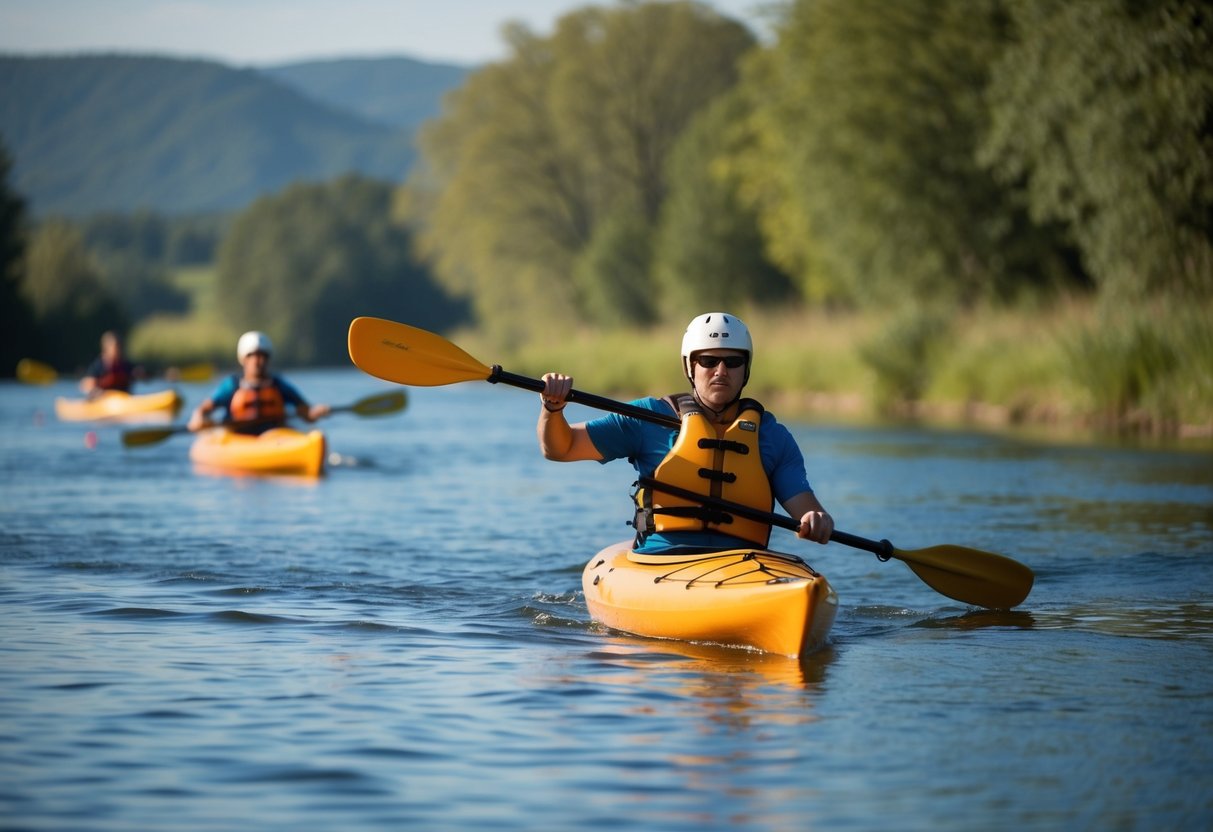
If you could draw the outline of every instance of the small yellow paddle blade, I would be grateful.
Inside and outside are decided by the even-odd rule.
[[[1034,574],[1028,567],[1012,559],[992,553],[956,545],[940,545],[924,549],[907,551],[896,549],[894,556],[903,561],[926,583],[942,594],[959,601],[992,609],[1011,609],[1024,601],[1034,584]]]
[[[136,429],[124,431],[122,435],[122,442],[125,447],[139,447],[158,443],[174,435],[189,432],[184,426],[169,426],[171,427]]]
[[[198,363],[179,368],[176,373],[177,379],[183,382],[204,382],[209,380],[215,375],[215,368],[213,364],[207,363]]]
[[[369,375],[399,384],[418,386],[438,386],[473,380],[487,380],[491,373],[491,369],[442,337],[430,332],[407,325],[373,317],[358,317],[351,322],[348,337],[349,354],[354,364]]]
[[[351,411],[360,416],[373,417],[389,415],[403,410],[407,403],[407,396],[403,390],[398,390],[387,393],[368,397],[361,400],[350,407]]]
[[[56,381],[58,376],[57,371],[53,368],[46,364],[29,358],[19,360],[16,370],[16,376],[19,381],[29,384],[47,385]]]

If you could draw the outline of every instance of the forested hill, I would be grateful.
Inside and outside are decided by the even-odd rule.
[[[64,57],[0,57],[0,135],[13,161],[13,185],[27,200],[35,216],[57,213],[76,217],[102,211],[127,212],[144,208],[172,214],[225,211],[242,208],[259,196],[300,180],[324,180],[349,171],[392,180],[401,180],[414,160],[411,119],[424,116],[429,95],[429,113],[436,113],[446,87],[427,70],[414,88],[403,69],[391,79],[363,86],[380,95],[394,82],[414,98],[407,108],[394,112],[350,92],[359,86],[351,67],[331,62],[343,80],[331,81],[312,64],[269,70],[239,69],[208,61],[135,56],[99,55]],[[345,110],[331,103],[344,97],[351,103]],[[463,79],[457,73],[448,79],[453,87]],[[358,62],[370,73],[375,62]]]
[[[291,63],[263,68],[263,72],[330,106],[352,112],[373,123],[414,131],[425,121],[439,114],[442,95],[463,83],[471,68],[457,65],[427,63],[404,57],[384,57],[364,59],[338,59]]]

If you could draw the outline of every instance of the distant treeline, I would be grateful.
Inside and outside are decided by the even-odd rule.
[[[1213,289],[1213,131],[1213,15],[1196,0],[803,0],[790,4],[771,47],[759,47],[745,29],[695,3],[659,3],[583,9],[563,18],[550,38],[516,27],[508,32],[511,58],[475,73],[422,134],[423,167],[406,186],[402,202],[442,283],[472,298],[482,321],[522,329],[539,309],[548,319],[640,324],[679,311],[789,300],[865,307],[924,302],[945,307],[1017,300],[1026,294],[1093,287],[1124,303],[1164,295],[1208,297]]]
[[[167,345],[159,358],[181,360],[230,357],[235,332],[254,328],[267,331],[276,342],[278,358],[293,364],[334,364],[347,362],[345,335],[351,318],[366,313],[414,319],[439,329],[466,319],[466,304],[448,297],[412,255],[410,231],[391,220],[392,185],[351,175],[328,183],[292,186],[281,193],[263,198],[234,218],[169,218],[148,214],[99,216],[83,221],[47,220],[26,231],[21,222],[21,201],[8,190],[4,195],[6,271],[4,284],[5,330],[2,367],[9,376],[20,357],[36,357],[66,371],[80,368],[96,353],[99,333],[109,329],[130,332],[152,320],[171,331],[197,317],[213,332],[193,352]],[[199,292],[183,289],[176,277],[181,269],[204,264],[215,273],[199,309]]]
[[[695,2],[665,2],[582,8],[563,17],[548,37],[516,24],[506,29],[509,57],[472,72],[420,135],[420,164],[399,187],[356,177],[288,188],[209,228],[217,272],[215,306],[226,326],[267,328],[296,362],[327,362],[339,357],[349,316],[372,313],[442,327],[469,319],[503,346],[525,343],[535,330],[640,327],[684,319],[702,310],[806,307],[893,311],[889,333],[865,346],[865,361],[911,398],[929,384],[930,357],[948,351],[947,321],[973,308],[1034,308],[1066,294],[1093,297],[1136,335],[1111,345],[1092,331],[1078,353],[1138,357],[1146,343],[1157,357],[1105,384],[1131,408],[1159,373],[1205,375],[1184,356],[1210,354],[1166,329],[1173,311],[1187,316],[1213,303],[1213,20],[1200,0],[800,0],[787,5],[768,46],[742,26]],[[140,248],[150,273],[131,266],[117,282],[93,275],[104,292],[82,292],[61,274],[115,261],[119,234],[99,220],[68,228],[45,222],[30,237],[21,292],[44,330],[58,304],[101,320],[104,303],[82,309],[81,298],[109,298],[131,324],[143,314],[134,297],[158,292],[155,269],[189,260],[205,248],[207,223],[169,224]],[[156,306],[175,310],[171,284]]]

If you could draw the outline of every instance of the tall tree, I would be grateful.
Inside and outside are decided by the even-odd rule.
[[[627,3],[608,9],[591,6],[561,18],[551,38],[538,37],[519,24],[506,30],[511,58],[476,72],[448,102],[447,111],[422,135],[423,172],[410,180],[401,202],[405,215],[422,229],[424,250],[445,284],[472,297],[480,322],[507,337],[524,333],[537,315],[551,320],[590,316],[632,320],[651,318],[651,296],[586,284],[604,280],[652,244],[648,238],[668,191],[668,153],[694,114],[737,81],[738,60],[755,42],[745,28],[696,3]],[[616,249],[622,244],[636,247],[629,259]]]
[[[682,134],[670,160],[670,197],[664,203],[659,229],[654,277],[664,309],[669,317],[685,316],[687,308],[738,308],[749,302],[770,303],[795,297],[795,290],[788,277],[766,257],[755,211],[741,200],[739,169],[730,162],[752,138],[746,130],[736,127],[745,123],[747,103],[740,95],[728,93],[704,110]]]
[[[393,186],[352,175],[323,185],[296,185],[276,195],[260,199],[236,219],[221,248],[217,280],[223,313],[236,329],[263,329],[274,339],[278,358],[287,362],[310,364],[347,364],[346,338],[350,319],[362,315],[395,318],[433,329],[441,329],[461,319],[463,306],[450,300],[431,280],[428,271],[412,258],[410,233],[390,219]]]
[[[994,115],[982,156],[1008,183],[1023,184],[1035,217],[1065,222],[1091,273],[1110,296],[1127,301],[1160,291],[1213,296],[1213,12],[1204,0],[1009,0],[1016,39],[995,66],[990,95]]]
[[[40,357],[58,367],[75,368],[84,366],[97,353],[99,336],[106,330],[124,328],[127,322],[118,304],[104,288],[95,260],[85,247],[82,235],[77,227],[63,220],[49,220],[40,224],[33,234],[28,251],[24,290],[31,303],[41,335]]]
[[[799,281],[814,293],[888,302],[924,294],[956,303],[1013,294],[1020,286],[1067,277],[1066,262],[1053,229],[1039,229],[1007,190],[976,162],[976,149],[987,120],[983,96],[990,69],[1007,35],[1000,0],[801,0],[792,6],[774,47],[748,70],[747,83],[758,106],[756,128],[776,135],[763,136],[757,147],[782,154],[774,168],[764,167],[755,189],[781,216],[763,219],[767,229],[804,227],[810,238],[778,253],[782,261],[806,269]]]
[[[36,348],[36,334],[32,309],[22,293],[22,273],[25,248],[25,201],[10,186],[11,161],[4,145],[0,142],[0,334],[0,375],[12,375],[17,362]]]

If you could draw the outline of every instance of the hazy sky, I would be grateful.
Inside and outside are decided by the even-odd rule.
[[[614,5],[613,0],[434,0],[0,0],[0,54],[53,54],[106,51],[149,53],[209,58],[237,65],[262,64],[325,57],[404,55],[425,60],[469,64],[496,60],[506,55],[499,32],[502,22],[517,19],[542,35],[551,34],[555,20],[568,11],[590,5]],[[763,10],[772,0],[707,0],[717,11],[746,23],[760,37],[769,30]]]

